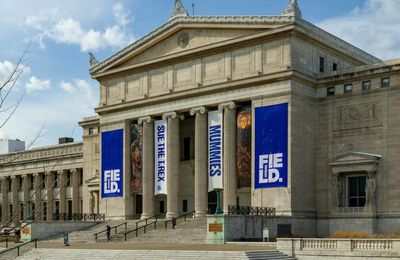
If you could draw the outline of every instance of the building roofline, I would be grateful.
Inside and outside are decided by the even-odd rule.
[[[188,16],[186,17],[176,17],[154,30],[140,39],[131,44],[100,62],[94,64],[90,67],[89,71],[92,76],[106,68],[114,62],[136,49],[144,45],[154,39],[161,34],[171,29],[178,24],[205,24],[229,24],[258,25],[280,24],[287,23],[294,23],[312,33],[312,36],[323,39],[328,41],[335,42],[337,47],[348,53],[356,54],[357,58],[361,59],[366,63],[372,63],[381,62],[381,60],[375,57],[345,41],[335,36],[311,23],[293,16]]]

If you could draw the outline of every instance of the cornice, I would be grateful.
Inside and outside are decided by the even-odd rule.
[[[307,34],[321,41],[321,40],[328,41],[329,45],[346,53],[353,56],[355,55],[359,58],[363,59],[364,63],[375,63],[383,61],[368,53],[333,35],[311,23],[305,20],[301,19],[296,19],[295,23],[301,27],[307,30],[308,32]]]
[[[221,83],[183,91],[168,93],[166,94],[137,101],[132,101],[121,104],[110,105],[106,107],[101,107],[95,108],[95,112],[100,115],[114,112],[128,109],[162,103],[167,101],[178,100],[184,98],[189,98],[193,96],[205,95],[207,94],[214,93],[216,94],[223,91],[228,90],[234,90],[238,88],[242,88],[248,86],[252,86],[282,81],[288,79],[290,79],[293,74],[293,70],[283,70],[278,72],[238,80],[234,80],[227,82]]]

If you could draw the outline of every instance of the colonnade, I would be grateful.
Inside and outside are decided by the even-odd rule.
[[[195,189],[195,213],[196,217],[204,217],[207,213],[208,205],[208,130],[207,109],[203,107],[190,108],[190,114],[195,117],[195,181],[194,185]],[[224,138],[223,147],[223,211],[227,213],[229,205],[236,205],[237,189],[236,164],[236,107],[234,102],[229,102],[218,105],[218,109],[223,111],[224,124],[223,129],[223,134]],[[179,123],[184,117],[177,112],[169,112],[162,115],[162,119],[167,120],[167,141],[168,151],[166,164],[168,169],[167,188],[167,212],[166,216],[170,218],[178,216],[181,212],[179,208],[178,193],[179,195],[179,167],[180,163],[179,150]],[[155,215],[154,174],[154,118],[150,115],[138,119],[138,123],[142,125],[143,135],[142,165],[143,207],[142,219]]]
[[[8,223],[10,220],[16,223],[35,214],[35,219],[41,221],[45,220],[52,221],[55,213],[62,214],[67,214],[67,187],[71,187],[72,205],[70,212],[74,214],[80,213],[80,204],[79,189],[81,185],[82,169],[72,169],[70,170],[62,170],[55,172],[37,173],[20,175],[4,176],[0,177],[1,185],[1,216],[2,223]],[[22,192],[22,201],[21,199],[19,193]],[[15,214],[21,210],[22,214]],[[56,208],[56,200],[58,203],[58,208]],[[46,196],[44,196],[42,191],[45,191]],[[67,175],[69,175],[70,180],[68,181]],[[44,211],[44,203],[46,205]],[[11,201],[8,200],[11,196]]]

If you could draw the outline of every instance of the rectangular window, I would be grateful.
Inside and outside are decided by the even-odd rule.
[[[366,194],[365,190],[366,184],[366,176],[357,176],[355,177],[348,177],[348,206],[351,207],[363,207],[365,206],[366,198]]]
[[[59,201],[55,201],[55,214],[57,214],[58,216],[59,212],[59,208],[60,202]]]
[[[190,160],[190,137],[186,137],[185,139],[184,137],[183,144],[183,160],[185,161]]]
[[[333,71],[337,71],[338,69],[338,64],[337,63],[333,63],[332,65]]]
[[[188,201],[187,200],[183,200],[182,208],[182,212],[188,212]]]
[[[20,217],[21,221],[24,220],[24,204],[22,203],[20,203]]]
[[[91,127],[88,129],[89,135],[93,135],[94,131],[94,129],[95,128]]]
[[[13,206],[11,203],[9,206],[9,213],[10,215],[8,216],[13,216],[13,212],[14,214],[13,210]]]
[[[363,93],[365,91],[369,91],[371,88],[371,81],[363,81],[362,84],[362,89]]]
[[[19,191],[22,191],[23,187],[23,177],[21,176],[19,176]]]
[[[54,188],[58,188],[58,175],[56,172],[53,176],[54,180],[53,179],[54,184]]]
[[[382,88],[389,87],[390,87],[390,78],[382,78],[381,81],[381,86]]]
[[[334,96],[335,94],[335,87],[331,87],[327,88],[327,96]]]
[[[41,188],[44,189],[46,188],[46,175],[44,174],[39,175],[41,176],[40,180],[41,178]]]
[[[68,172],[66,174],[66,186],[69,187],[71,186],[71,174],[72,173]]]
[[[83,184],[83,173],[81,170],[79,173],[79,185],[82,186]]]
[[[325,59],[322,57],[320,57],[319,62],[319,70],[322,74],[324,72],[325,68]]]
[[[353,85],[351,84],[345,84],[344,87],[344,93],[352,93],[353,87]]]
[[[34,186],[34,176],[31,174],[32,175],[28,175],[30,180],[30,190],[33,190]]]
[[[46,221],[47,221],[47,202],[43,202],[43,220]]]

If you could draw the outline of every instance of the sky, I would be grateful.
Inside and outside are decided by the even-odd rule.
[[[68,136],[82,141],[82,131],[78,124],[84,117],[95,115],[94,110],[98,103],[98,83],[90,78],[88,52],[92,52],[99,61],[103,60],[127,45],[139,39],[168,21],[175,0],[88,0],[84,1],[72,0],[0,0],[0,86],[27,47],[28,51],[24,58],[24,71],[4,104],[0,108],[0,125],[6,119],[14,104],[23,96],[22,101],[14,114],[0,130],[0,138],[20,139],[30,143],[39,132],[41,136],[35,143],[35,147],[57,144],[59,137]],[[400,58],[400,14],[400,0],[298,0],[304,19],[351,43],[383,60]],[[278,15],[288,5],[288,0],[181,0],[191,15],[215,15]]]

